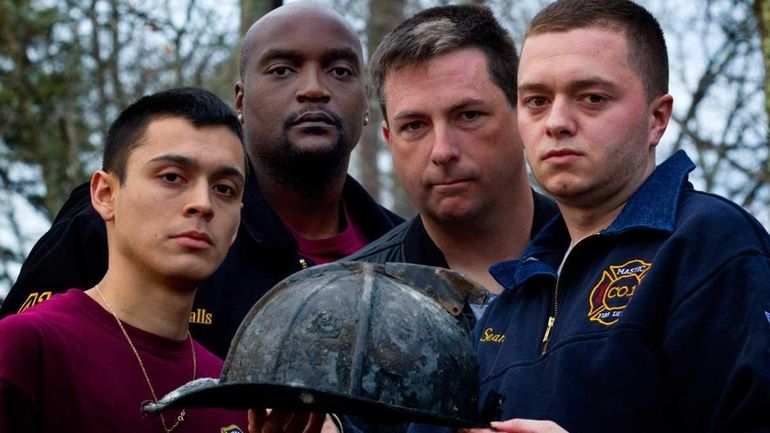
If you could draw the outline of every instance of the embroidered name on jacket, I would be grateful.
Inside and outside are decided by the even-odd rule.
[[[645,275],[652,265],[640,259],[635,259],[620,265],[611,265],[603,271],[600,281],[593,287],[589,300],[590,308],[588,314],[589,319],[606,326],[612,325],[618,321]]]
[[[483,334],[480,338],[479,342],[490,342],[499,344],[503,343],[505,338],[505,334],[501,333],[497,333],[491,328],[487,328],[483,330]]]
[[[190,313],[190,323],[199,324],[209,325],[213,323],[213,313],[209,313],[207,309],[201,308],[197,308]]]

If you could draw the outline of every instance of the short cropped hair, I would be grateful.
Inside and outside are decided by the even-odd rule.
[[[384,38],[372,56],[369,67],[370,73],[370,83],[376,94],[385,119],[387,118],[384,89],[384,83],[388,73],[431,59],[454,50],[471,47],[484,51],[491,80],[502,90],[512,107],[516,107],[518,56],[515,45],[509,34],[498,22],[489,8],[479,5],[454,5],[429,8],[404,21]]]
[[[535,35],[553,32],[563,32],[591,27],[600,27],[619,31],[625,35],[628,47],[628,61],[642,81],[648,102],[660,95],[668,93],[669,71],[667,50],[664,36],[658,21],[644,8],[629,0],[558,0],[542,9],[532,20],[528,27],[525,39]]]
[[[116,174],[121,183],[125,182],[127,160],[131,151],[141,144],[148,126],[152,121],[167,118],[181,118],[190,121],[195,127],[214,126],[225,126],[243,142],[243,136],[241,124],[231,108],[212,92],[201,88],[185,87],[163,91],[143,97],[126,108],[113,123],[108,132],[104,148],[102,170]]]

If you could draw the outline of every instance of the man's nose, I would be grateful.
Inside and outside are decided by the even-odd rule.
[[[298,88],[296,97],[298,102],[328,102],[332,96],[327,85],[325,72],[322,68],[313,66],[304,68],[300,72]]]
[[[460,153],[460,144],[458,135],[448,123],[444,122],[436,122],[433,126],[433,140],[431,152],[431,161],[435,164],[442,165],[454,162],[459,159]]]
[[[212,197],[213,191],[208,182],[203,181],[199,181],[190,187],[187,196],[187,202],[184,209],[185,216],[189,216],[200,215],[203,219],[210,220],[214,215],[214,209],[212,201]]]
[[[547,114],[545,125],[546,135],[555,139],[572,136],[575,134],[577,126],[572,111],[572,104],[565,98],[557,96],[554,100]]]

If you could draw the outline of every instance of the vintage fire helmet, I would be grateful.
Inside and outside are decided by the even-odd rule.
[[[463,427],[478,425],[478,364],[462,318],[466,301],[484,298],[486,291],[460,273],[445,269],[403,263],[375,264],[356,262],[342,262],[313,267],[297,273],[280,282],[255,304],[243,321],[232,342],[219,379],[198,379],[182,386],[157,402],[145,405],[145,411],[154,412],[183,407],[222,407],[235,409],[261,407],[348,414],[383,422],[418,422]]]

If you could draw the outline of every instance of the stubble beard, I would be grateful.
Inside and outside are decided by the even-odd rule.
[[[279,146],[273,147],[274,151],[270,152],[258,152],[261,160],[261,167],[271,179],[282,185],[290,188],[305,196],[312,197],[319,196],[341,176],[346,174],[350,154],[346,145],[342,128],[337,127],[337,139],[332,147],[321,151],[311,151],[303,149],[290,140],[286,129],[284,129]]]
[[[602,170],[598,170],[594,173],[599,173],[588,183],[573,187],[562,193],[559,187],[553,188],[545,188],[548,193],[556,197],[558,201],[573,206],[591,208],[601,207],[604,203],[616,201],[619,199],[626,200],[637,190],[646,179],[649,173],[638,171],[648,166],[649,160],[645,152],[622,152],[628,147],[642,147],[649,140],[644,123],[640,121],[633,128],[626,137],[620,140],[625,146],[614,145],[611,151],[604,159],[610,163]]]

